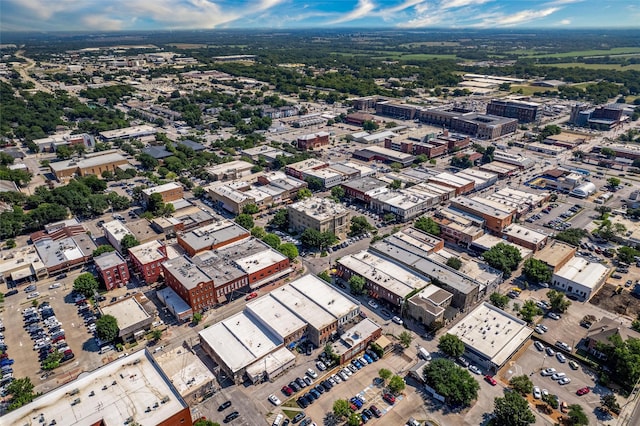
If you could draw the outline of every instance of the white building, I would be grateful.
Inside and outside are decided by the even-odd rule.
[[[133,233],[118,220],[114,220],[109,222],[104,223],[103,226],[104,235],[108,242],[119,252],[121,252],[121,242],[123,238],[127,235],[133,235]]]
[[[589,300],[599,289],[605,281],[610,269],[600,263],[591,262],[584,258],[580,257],[574,257],[552,276],[551,283],[554,287],[564,291],[568,294],[576,296],[582,300]]]

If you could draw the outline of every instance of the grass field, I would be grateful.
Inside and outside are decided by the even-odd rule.
[[[416,60],[418,61],[434,59],[456,59],[457,56],[453,54],[415,54],[385,53],[384,56],[375,56],[371,59],[383,59],[390,58],[396,60]]]
[[[510,92],[514,93],[521,89],[523,95],[530,96],[534,94],[532,93],[539,92],[549,91],[556,92],[558,88],[549,88],[536,86],[522,85],[510,85]]]
[[[640,53],[640,47],[619,47],[606,50],[593,50],[575,51],[556,53],[545,53],[533,50],[514,51],[516,53],[527,56],[546,57],[560,58],[581,56],[584,57],[596,56],[617,55]]]
[[[418,42],[401,44],[400,47],[407,47],[411,48],[425,46],[458,46],[461,44],[458,42],[443,41],[441,42]]]
[[[640,70],[640,64],[633,64],[623,67],[618,64],[596,64],[574,63],[557,63],[555,64],[545,64],[542,66],[558,67],[563,68],[578,67],[588,69],[606,69],[622,71],[633,70]]]

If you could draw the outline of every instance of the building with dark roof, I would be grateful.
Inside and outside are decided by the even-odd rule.
[[[198,152],[205,150],[205,146],[197,142],[187,139],[186,140],[182,140],[177,142],[178,145],[182,145],[193,150],[193,151]]]
[[[487,114],[518,119],[519,122],[524,123],[533,122],[538,120],[541,111],[540,104],[532,102],[528,102],[520,100],[500,99],[493,99],[487,106]]]
[[[163,146],[147,146],[142,151],[143,154],[147,154],[156,159],[157,160],[161,160],[168,157],[172,156],[174,154],[169,151]]]
[[[597,349],[599,344],[612,345],[611,338],[617,335],[624,342],[631,338],[636,339],[640,339],[640,333],[628,328],[621,323],[607,317],[603,317],[601,320],[591,326],[585,337],[585,345],[589,353],[603,360],[607,359],[606,355]]]

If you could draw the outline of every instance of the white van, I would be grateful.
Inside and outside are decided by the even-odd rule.
[[[279,426],[283,419],[283,414],[278,414],[274,420],[272,424],[272,426]]]
[[[418,347],[418,355],[422,358],[427,361],[429,361],[432,359],[429,352],[424,348],[422,347]]]

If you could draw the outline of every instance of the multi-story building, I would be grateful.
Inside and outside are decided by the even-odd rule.
[[[226,163],[218,164],[218,165],[206,168],[207,173],[215,180],[227,180],[239,178],[251,174],[251,169],[255,166],[252,163],[240,160],[237,160]]]
[[[161,265],[167,258],[167,252],[166,247],[160,240],[150,241],[150,242],[133,247],[129,249],[130,258],[135,270],[139,273],[141,278],[148,284],[152,284],[158,280],[162,270]]]
[[[270,185],[276,188],[283,190],[282,196],[283,202],[286,202],[295,199],[297,194],[300,189],[307,188],[308,184],[303,180],[290,176],[280,171],[276,171],[274,172],[266,173],[258,177],[257,182],[262,185]]]
[[[322,132],[313,133],[301,136],[297,138],[297,145],[298,149],[303,150],[315,149],[321,147],[329,145],[329,132],[321,131]]]
[[[97,247],[94,241],[86,232],[84,226],[78,223],[74,218],[65,223],[62,227],[52,226],[43,231],[39,231],[30,235],[30,238],[37,253],[44,264],[49,275],[60,273],[79,267],[91,261],[93,252]]]
[[[236,242],[250,237],[250,232],[237,224],[229,220],[222,220],[190,231],[177,234],[177,242],[191,257],[201,252],[209,250],[215,250]]]
[[[207,188],[207,192],[208,196],[216,206],[235,214],[240,214],[247,205],[256,204],[256,199],[250,194],[244,192],[230,184],[225,184],[221,185],[212,185]]]
[[[577,248],[561,241],[553,240],[552,242],[534,254],[534,258],[543,262],[548,266],[552,273],[555,273],[567,264],[574,256],[577,250]]]
[[[550,283],[553,287],[561,290],[584,301],[588,301],[600,288],[604,283],[610,273],[610,269],[598,262],[591,262],[582,257],[573,257],[553,274]]]
[[[512,223],[517,208],[511,208],[502,204],[479,197],[457,197],[451,200],[451,206],[455,208],[472,214],[473,215],[482,217],[485,222],[486,229],[492,232],[501,235],[503,229]]]
[[[317,170],[325,168],[329,166],[329,163],[316,159],[308,159],[296,163],[290,164],[285,167],[285,172],[286,174],[298,179],[303,180],[305,179],[305,172],[309,170]]]
[[[130,280],[130,276],[126,260],[117,252],[107,252],[95,257],[94,260],[96,266],[96,270],[103,282],[107,290],[111,290],[117,287],[124,287]]]
[[[143,203],[148,204],[152,194],[160,194],[162,197],[162,202],[167,203],[178,200],[183,198],[184,194],[182,185],[174,182],[170,182],[165,184],[145,189],[142,191]]]
[[[362,161],[382,161],[386,163],[398,163],[403,167],[407,167],[414,163],[415,158],[412,154],[407,154],[378,146],[371,146],[366,148],[358,150],[353,153],[353,157]]]
[[[549,236],[517,224],[512,224],[504,228],[503,233],[507,240],[508,241],[527,248],[535,252],[541,249],[546,245]]]
[[[482,218],[460,210],[449,208],[445,208],[437,211],[432,219],[439,225],[441,233],[441,237],[446,240],[465,247],[469,247],[473,241],[479,238],[484,234],[483,227],[485,222]]]
[[[534,122],[538,120],[541,112],[540,104],[536,103],[519,100],[503,99],[493,99],[487,106],[487,114],[518,119],[519,122],[524,123]]]
[[[364,177],[357,179],[353,179],[342,183],[341,185],[344,190],[346,196],[363,202],[368,206],[374,196],[378,194],[384,193],[389,191],[387,182],[378,179],[373,177]]]
[[[344,238],[348,232],[350,227],[350,211],[342,205],[328,198],[311,197],[288,206],[289,220],[289,227],[297,231],[303,231],[308,228],[314,229],[320,232],[330,231],[339,238]]]
[[[75,134],[55,135],[45,138],[33,140],[33,142],[37,145],[40,152],[56,152],[59,146],[71,146],[82,145],[88,148],[93,149],[95,145],[95,140],[93,136],[85,133],[81,134]]]
[[[121,242],[123,238],[127,235],[133,235],[133,233],[124,225],[118,220],[114,220],[109,222],[104,223],[102,227],[103,227],[104,235],[107,240],[118,252],[122,252],[121,247]]]
[[[99,134],[102,139],[106,141],[111,141],[117,139],[127,140],[132,138],[136,138],[153,135],[157,132],[157,129],[151,126],[147,125],[141,125],[129,127],[113,130],[101,132]]]
[[[466,194],[474,190],[475,181],[473,180],[466,179],[460,176],[445,172],[443,172],[429,178],[429,182],[437,184],[455,189],[455,194],[458,195]]]

